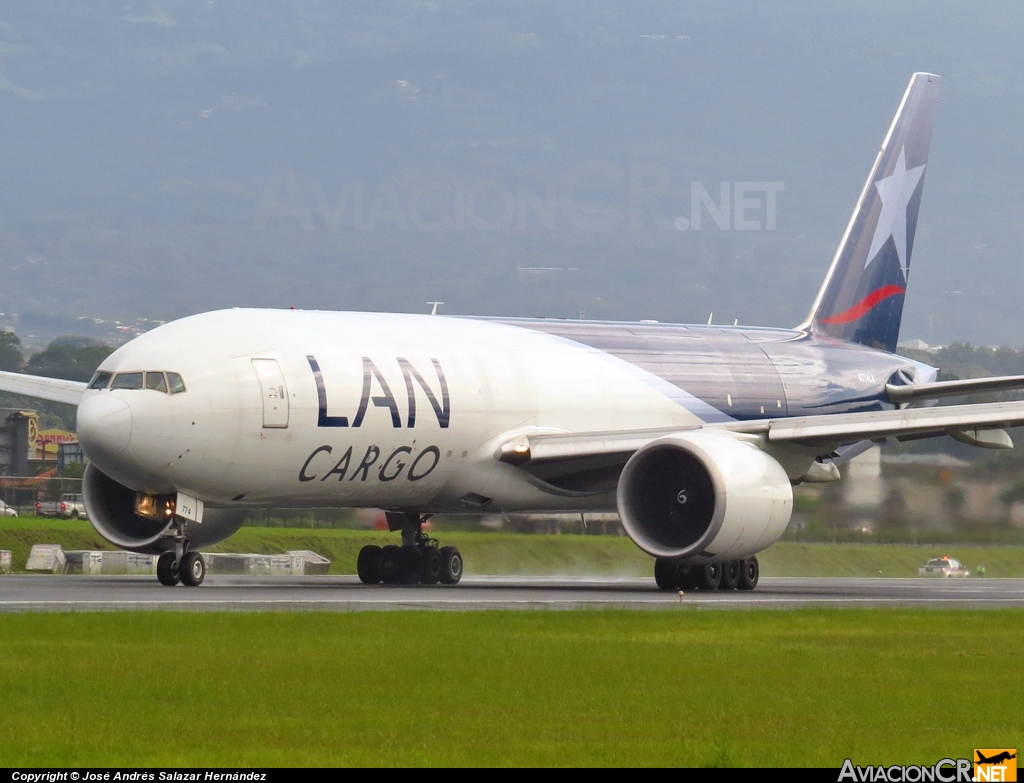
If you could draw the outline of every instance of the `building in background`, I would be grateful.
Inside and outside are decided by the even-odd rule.
[[[29,458],[30,446],[34,447],[35,441],[38,435],[38,417],[35,411],[3,408],[0,412],[0,475],[19,476],[29,476]]]
[[[33,442],[33,452],[32,459],[41,463],[56,465],[60,451],[62,446],[78,445],[78,439],[75,433],[60,429],[55,428],[44,430],[37,430],[36,436]]]

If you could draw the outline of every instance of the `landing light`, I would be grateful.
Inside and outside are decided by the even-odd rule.
[[[173,517],[175,513],[175,500],[172,498],[162,497],[139,493],[136,496],[135,509],[135,513],[143,518],[156,519],[162,516],[165,518]]]
[[[157,517],[156,504],[156,500],[154,496],[141,494],[136,495],[135,513],[140,516],[152,519]]]

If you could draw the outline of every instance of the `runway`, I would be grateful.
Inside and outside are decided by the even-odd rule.
[[[1007,579],[763,578],[754,592],[725,591],[676,593],[658,591],[652,578],[564,578],[517,576],[466,577],[458,586],[364,586],[354,577],[290,577],[210,576],[200,588],[161,587],[154,577],[17,575],[0,577],[0,612],[47,612],[151,610],[217,611],[319,611],[545,609],[608,608],[651,609],[783,609],[814,606],[862,608],[883,606],[980,609],[1013,607],[1024,608],[1024,579]]]

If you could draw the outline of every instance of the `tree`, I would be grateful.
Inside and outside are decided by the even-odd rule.
[[[57,337],[42,351],[31,356],[25,368],[26,373],[78,381],[89,381],[99,364],[114,350],[111,346],[88,337],[78,336]]]
[[[1000,494],[999,499],[1003,504],[1009,507],[1017,503],[1024,502],[1024,481],[1018,479],[1012,486]]]
[[[963,489],[959,487],[950,487],[945,493],[943,499],[943,505],[955,518],[959,518],[963,511],[966,505],[966,495]]]
[[[0,371],[19,372],[24,364],[24,358],[18,346],[22,343],[15,333],[4,331],[0,333]]]

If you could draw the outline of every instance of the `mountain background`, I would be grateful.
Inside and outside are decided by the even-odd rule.
[[[805,316],[911,72],[924,69],[944,76],[901,337],[930,342],[1023,345],[1024,224],[1024,5],[1014,2],[691,2],[255,2],[40,2],[0,7],[0,326],[15,328],[28,348],[37,350],[56,334],[94,334],[99,320],[171,319],[216,307],[251,306],[426,312],[434,299],[449,313],[707,322],[794,326]],[[695,182],[715,201],[742,182],[781,184],[772,231],[765,196],[747,214],[761,229],[721,228],[704,208],[701,227],[687,226]]]

